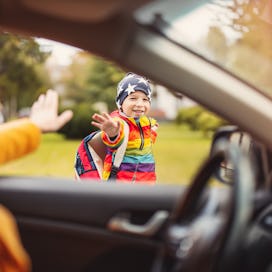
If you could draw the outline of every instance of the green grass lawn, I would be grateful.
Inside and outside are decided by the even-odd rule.
[[[201,162],[208,156],[211,139],[207,138],[204,138],[202,132],[193,132],[183,127],[168,124],[166,125],[161,125],[158,131],[158,136],[156,144],[154,146],[154,151],[155,155],[158,179],[158,182],[163,183],[188,183],[201,164]]]
[[[201,132],[193,132],[183,127],[179,127],[172,124],[161,124],[158,133],[157,141],[154,147],[158,180],[159,183],[185,183],[189,182],[204,158],[208,155],[211,141],[209,138],[204,138]],[[22,175],[41,176],[64,177],[74,178],[74,171],[73,167],[76,150],[81,140],[67,140],[58,134],[45,134],[42,139],[42,143],[37,151],[23,158],[6,164],[0,167],[0,175]]]

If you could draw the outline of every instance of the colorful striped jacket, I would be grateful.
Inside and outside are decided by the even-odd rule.
[[[155,119],[144,116],[137,118],[127,117],[118,111],[115,111],[110,115],[120,122],[120,132],[114,140],[110,139],[104,131],[101,135],[102,140],[108,148],[106,157],[104,161],[103,176],[103,180],[108,180],[112,166],[112,160],[117,148],[118,148],[124,139],[124,121],[129,125],[129,133],[128,142],[125,154],[117,175],[116,182],[141,182],[153,184],[156,182],[155,166],[155,162],[152,150],[152,147],[155,142],[157,136],[156,129],[159,126]]]

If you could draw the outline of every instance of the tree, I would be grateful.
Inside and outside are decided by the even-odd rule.
[[[272,82],[271,78],[272,66],[272,53],[271,49],[272,41],[272,29],[271,25],[272,21],[272,0],[262,1],[241,0],[225,1],[216,0],[213,5],[214,9],[212,9],[216,18],[211,25],[205,41],[206,48],[205,48],[212,60],[221,65],[228,70],[236,75],[269,94],[272,94]],[[256,67],[262,67],[262,69],[256,70]]]
[[[115,101],[117,84],[121,80],[124,75],[124,71],[120,68],[113,64],[95,56],[93,56],[85,52],[79,52],[74,58],[72,63],[69,68],[64,75],[62,80],[65,87],[65,100],[73,101],[77,104],[85,102],[92,104],[96,102],[103,102],[107,105],[108,111],[112,111],[116,106]]]
[[[64,134],[66,138],[71,139],[81,139],[83,138],[92,132],[97,130],[97,128],[92,125],[91,122],[91,117],[95,112],[95,111],[90,104],[90,103],[83,102],[70,107],[68,108],[73,111],[74,115],[74,116],[71,121],[67,123],[64,127],[59,130],[60,133]],[[65,108],[61,110],[65,110],[67,108]]]
[[[111,63],[104,61],[103,59],[95,58],[94,64],[91,68],[90,72],[87,79],[87,85],[90,101],[102,101],[106,103],[109,111],[111,111],[116,108],[115,99],[116,95],[116,91],[118,82],[122,79],[124,75],[124,71],[118,67]]]
[[[202,131],[205,136],[209,136],[209,133],[216,131],[220,126],[228,125],[227,121],[219,117],[213,113],[204,109],[203,107],[199,106],[194,106],[192,107],[191,107],[180,109],[178,114],[176,118],[176,123],[180,125],[181,124],[185,124],[192,130],[197,130]]]
[[[87,89],[87,78],[89,74],[94,62],[94,58],[87,52],[83,51],[79,51],[73,56],[72,63],[64,71],[60,80],[61,84],[62,84],[65,91],[63,94],[65,101],[72,105],[77,104],[88,102],[90,98],[86,91]]]
[[[45,89],[42,81],[39,75],[42,65],[50,53],[41,52],[39,44],[32,38],[28,38],[7,33],[0,34],[0,101],[4,105],[7,117],[11,117],[16,115],[18,109],[31,105],[36,96]]]
[[[74,112],[74,118],[60,131],[68,138],[82,138],[92,131],[98,129],[91,125],[91,117],[93,113],[98,111],[97,102],[104,102],[107,106],[107,110],[111,111],[116,108],[115,100],[117,85],[124,75],[124,72],[118,67],[100,58],[93,56],[86,52],[81,51],[74,55],[71,65],[64,71],[61,82],[62,81],[64,91],[62,96],[64,104],[69,105],[69,108],[72,108]]]

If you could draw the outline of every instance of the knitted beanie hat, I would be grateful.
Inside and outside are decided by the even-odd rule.
[[[151,103],[151,88],[149,83],[147,79],[139,75],[129,72],[131,73],[127,73],[125,77],[120,81],[117,87],[117,91],[116,102],[118,109],[120,109],[122,104],[127,96],[136,91],[141,91],[146,94],[146,95]]]

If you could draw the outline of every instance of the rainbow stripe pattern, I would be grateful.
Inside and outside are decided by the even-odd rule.
[[[120,145],[124,139],[124,122],[127,122],[129,129],[129,135],[127,147],[124,157],[117,174],[116,182],[129,182],[154,184],[156,181],[155,166],[155,162],[153,154],[152,147],[155,142],[157,135],[155,129],[158,125],[155,119],[144,116],[137,118],[127,117],[121,114],[117,111],[115,111],[110,115],[120,122],[120,130],[118,136],[113,140],[109,138],[105,132],[101,133],[102,140],[107,146],[107,154],[104,161],[103,178],[104,180],[108,180],[111,171],[112,163],[116,150]]]

